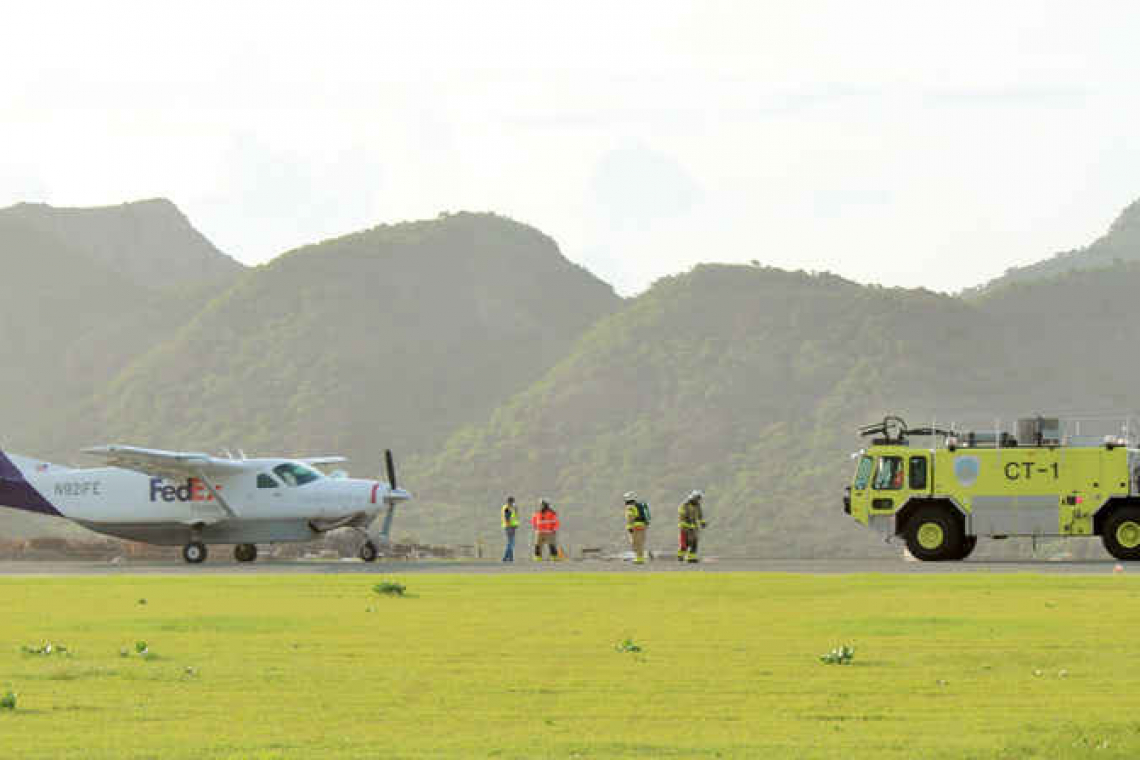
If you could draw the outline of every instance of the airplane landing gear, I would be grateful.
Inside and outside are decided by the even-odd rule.
[[[362,560],[366,562],[374,562],[377,558],[378,554],[378,550],[375,544],[371,540],[367,540],[360,546],[359,555]]]
[[[206,559],[208,554],[206,545],[199,541],[193,541],[184,546],[182,553],[184,559],[187,563],[194,564],[202,563]]]
[[[255,561],[258,555],[257,545],[253,544],[237,544],[234,548],[234,557],[237,562],[246,563]]]

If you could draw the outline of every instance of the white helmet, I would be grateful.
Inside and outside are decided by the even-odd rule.
[[[623,497],[624,501],[628,503],[628,502],[632,502],[637,500],[637,496],[635,492],[631,491],[625,493]]]
[[[693,490],[689,495],[687,500],[689,502],[703,499],[703,492],[699,490]]]

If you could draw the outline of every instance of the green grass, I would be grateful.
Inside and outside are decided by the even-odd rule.
[[[1130,577],[996,576],[808,576],[702,573],[540,574],[511,576],[411,575],[394,578],[408,587],[408,597],[379,597],[372,576],[253,576],[0,579],[0,693],[18,693],[17,709],[0,711],[0,756],[18,758],[662,757],[667,758],[1134,758],[1140,755],[1140,642],[1140,579]],[[853,663],[840,667],[822,664],[818,657],[843,644],[855,647]],[[70,657],[43,657],[20,651],[49,640],[67,646]],[[139,641],[146,641],[150,658],[135,653]]]

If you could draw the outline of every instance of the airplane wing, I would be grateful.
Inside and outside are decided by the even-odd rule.
[[[316,457],[302,458],[294,460],[308,465],[315,466],[337,464],[347,462],[347,458],[340,456],[324,456],[320,457]]]
[[[250,468],[240,460],[232,460],[214,457],[201,452],[177,452],[118,445],[105,445],[82,449],[84,453],[100,458],[109,466],[119,467],[166,479],[176,479],[192,477],[198,478],[215,498],[218,504],[232,517],[237,516],[211,482],[212,478],[239,473]]]
[[[120,467],[163,478],[180,478],[205,475],[218,476],[235,474],[246,470],[249,466],[238,460],[223,459],[197,452],[177,452],[118,445],[107,445],[83,449],[83,453],[89,454],[102,459],[109,466]]]

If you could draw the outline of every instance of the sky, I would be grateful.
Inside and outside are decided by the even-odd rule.
[[[295,247],[368,227],[462,210],[493,211],[535,226],[556,239],[565,255],[630,295],[703,261],[758,262],[783,268],[830,271],[860,282],[954,292],[1000,275],[1006,269],[1091,243],[1140,192],[1140,102],[1140,4],[1099,2],[582,2],[136,2],[0,2],[0,206],[27,200],[61,206],[106,205],[153,197],[168,197],[221,249],[250,265]]]

